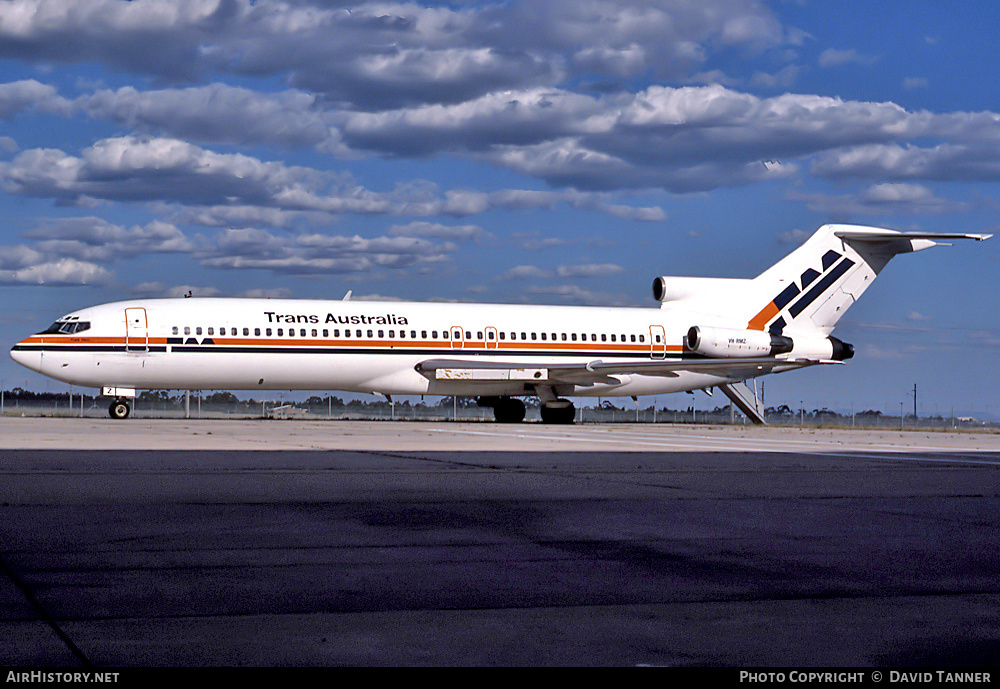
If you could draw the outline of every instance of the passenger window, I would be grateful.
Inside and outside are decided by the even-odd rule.
[[[312,329],[311,334],[312,337],[314,338],[318,336],[318,332],[316,329]]]
[[[358,328],[355,332],[357,338],[361,338],[362,336],[362,331],[359,329]]]
[[[615,334],[611,334],[611,340],[612,342],[616,342],[616,336]]]
[[[567,335],[566,333],[562,333],[561,336],[562,341],[566,341],[567,339]],[[555,337],[554,334],[553,337]]]
[[[214,329],[213,327],[209,327],[207,330],[207,335],[211,336],[214,335]]]
[[[432,339],[438,339],[438,331],[432,331]]]
[[[184,328],[184,334],[186,335],[190,335],[191,333],[190,327],[186,326]]]
[[[571,340],[575,342],[576,340],[577,342],[577,337],[576,333],[572,333],[571,336]],[[565,340],[565,335],[564,338]]]
[[[384,338],[384,332],[383,330],[379,330],[378,333],[378,337],[380,338]]]
[[[545,332],[541,333],[541,339],[544,340],[542,341],[547,340],[547,333],[543,333]],[[534,333],[533,336],[534,338]]]
[[[531,340],[534,341],[537,339],[536,334],[537,333],[532,332],[531,335]]]
[[[329,333],[328,329],[323,329],[323,335],[321,335],[325,338],[329,337]]]
[[[282,335],[283,337],[283,328],[278,328],[277,331],[277,336],[281,337]]]
[[[367,333],[367,337],[369,338],[373,338],[373,330],[368,330]]]
[[[412,339],[416,339],[416,331],[414,330],[412,331],[410,331],[410,336]]]
[[[639,337],[639,341],[640,343],[644,343],[644,335],[640,334]]]
[[[350,338],[351,334],[350,335],[350,330],[345,330],[344,333],[344,337],[346,338]]]
[[[261,332],[260,328],[255,328],[254,332],[255,336],[260,336]]]
[[[631,335],[631,342],[636,342],[636,337],[633,333],[633,335]]]
[[[401,330],[399,335],[401,339],[405,339],[406,337],[406,332],[405,330]]]
[[[172,334],[175,335],[179,334],[179,329],[177,326],[173,326],[175,327],[172,327]]]
[[[271,328],[267,328],[266,331],[266,336],[272,336],[272,330]]]
[[[606,342],[607,340],[607,335],[605,334],[601,334],[601,340],[602,342]]]

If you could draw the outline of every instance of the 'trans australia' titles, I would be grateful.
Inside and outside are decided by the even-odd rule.
[[[342,315],[327,313],[324,317],[318,314],[285,314],[274,312],[264,312],[268,323],[282,323],[287,324],[306,323],[316,324],[321,323],[332,323],[348,325],[357,324],[396,325],[408,325],[407,317],[394,314],[388,314],[370,315],[366,314],[350,315]]]

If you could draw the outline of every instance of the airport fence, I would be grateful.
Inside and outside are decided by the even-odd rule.
[[[346,402],[336,397],[314,398],[299,402],[287,402],[281,399],[241,400],[230,393],[213,393],[209,395],[192,394],[188,403],[182,395],[144,395],[133,400],[132,416],[136,418],[249,419],[269,419],[467,422],[493,422],[493,409],[478,406],[474,400],[447,398],[433,404],[404,402]],[[780,407],[768,409],[765,418],[769,425],[792,427],[858,428],[896,430],[973,430],[1000,431],[1000,423],[980,420],[974,417],[893,415],[872,410],[851,414],[837,413],[827,409],[807,411]],[[751,425],[739,411],[731,412],[728,405],[710,409],[653,407],[639,408],[618,407],[606,401],[599,405],[577,407],[576,422],[590,424],[666,424]],[[109,399],[80,395],[36,393],[18,395],[5,390],[0,402],[0,414],[7,416],[35,416],[107,418]],[[528,405],[525,422],[541,422],[538,406]]]

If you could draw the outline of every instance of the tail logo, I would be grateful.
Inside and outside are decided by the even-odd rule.
[[[824,293],[854,265],[853,261],[830,249],[822,256],[822,272],[809,268],[800,275],[801,288],[794,281],[786,287],[770,302],[748,322],[748,329],[763,331],[769,322],[768,332],[780,335],[787,324],[784,316],[773,320],[788,306],[788,315],[793,319],[797,316]]]

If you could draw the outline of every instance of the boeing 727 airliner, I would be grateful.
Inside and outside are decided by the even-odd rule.
[[[113,418],[127,418],[136,389],[337,390],[369,393],[474,396],[493,409],[497,422],[519,422],[526,409],[519,397],[538,396],[546,423],[572,423],[576,411],[567,396],[642,396],[718,387],[754,422],[764,422],[758,399],[743,381],[764,375],[851,359],[854,347],[830,335],[835,325],[893,256],[934,246],[938,240],[965,238],[984,240],[991,235],[915,233],[848,225],[826,225],[788,256],[754,279],[657,277],[652,291],[661,308],[626,308],[218,298],[143,299],[99,305],[70,313],[12,347],[11,358],[34,371],[77,386],[98,387],[113,400],[108,411]]]

